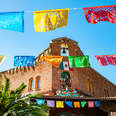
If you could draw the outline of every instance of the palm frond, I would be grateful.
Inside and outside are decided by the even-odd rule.
[[[26,85],[23,83],[16,89],[15,93],[17,94],[21,94],[24,89],[25,89]]]
[[[4,74],[5,81],[5,85],[2,91],[2,97],[7,97],[8,96],[9,86],[9,80]]]
[[[33,98],[38,98],[42,96],[40,94],[34,95],[29,94],[29,95],[22,96],[21,94],[25,87],[26,87],[24,83],[23,83],[14,91],[15,90],[10,90],[9,87],[10,87],[9,83],[9,79],[5,76],[5,85],[3,89],[0,94],[0,116],[48,116],[48,112],[49,108],[45,105],[39,106],[38,104],[31,101],[29,100]]]

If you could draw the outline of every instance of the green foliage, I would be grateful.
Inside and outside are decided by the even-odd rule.
[[[1,79],[0,81],[0,93],[2,90],[3,86],[1,82]]]
[[[45,105],[40,106],[35,103],[30,101],[31,98],[37,98],[41,96],[42,95],[33,95],[29,94],[31,95],[22,96],[21,94],[24,89],[26,87],[23,82],[15,91],[9,89],[10,87],[9,83],[9,79],[5,76],[5,83],[4,87],[1,91],[0,94],[0,116],[47,116],[48,114],[48,107]]]
[[[8,77],[7,79],[5,75],[5,85],[2,91],[2,97],[7,97],[8,96],[9,84],[9,80]]]

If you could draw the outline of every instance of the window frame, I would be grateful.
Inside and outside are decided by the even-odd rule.
[[[87,83],[88,91],[89,93],[94,94],[93,82],[94,81],[90,79],[86,80],[89,81]]]
[[[36,78],[35,82],[36,80],[35,84],[35,88],[36,90],[40,90],[40,76],[36,76]],[[38,85],[38,80],[39,82],[39,88]]]
[[[34,83],[33,78],[32,76],[29,80],[28,92],[29,91],[33,91],[33,86],[34,84],[33,83]],[[32,84],[32,80],[33,82]]]

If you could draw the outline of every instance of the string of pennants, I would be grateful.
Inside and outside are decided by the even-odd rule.
[[[71,108],[82,108],[86,107],[91,108],[100,107],[101,104],[100,101],[95,100],[97,101],[65,101],[61,100],[63,101],[59,100],[61,101],[57,100],[56,101],[54,100],[48,100],[40,99],[36,99],[36,103],[39,105],[44,105],[46,103],[48,107],[55,108],[55,107],[58,108],[64,108],[65,106],[66,105],[70,107]]]
[[[36,32],[46,32],[51,30],[55,30],[57,28],[63,27],[67,25],[68,19],[68,13],[70,9],[68,8],[66,9],[61,9],[47,10],[37,11],[33,11],[34,23],[34,28]],[[85,16],[86,19],[88,23],[96,24],[97,23],[101,21],[107,21],[116,24],[116,5],[108,5],[110,6],[105,6],[91,7],[83,8]],[[1,29],[5,29],[20,32],[24,32],[24,11],[20,12],[1,12],[0,15],[0,27]],[[74,8],[70,10],[78,10],[78,8]]]
[[[42,56],[41,55],[40,60],[48,63],[53,65],[54,67],[59,68],[62,70],[73,70],[73,68],[78,67],[76,68],[81,67],[81,68],[85,67],[89,67],[89,56],[87,55],[85,56],[68,56],[68,61],[62,61],[63,57],[64,56]],[[35,57],[36,56],[14,56],[14,66],[18,67],[22,66],[24,67],[28,66],[32,66],[34,65]],[[101,66],[112,65],[116,66],[116,55],[96,55],[95,57],[98,61]],[[6,57],[7,56],[0,55],[0,64],[2,64]]]

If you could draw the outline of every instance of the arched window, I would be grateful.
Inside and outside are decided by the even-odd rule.
[[[107,89],[104,89],[104,97],[109,97],[109,94]]]
[[[61,56],[69,56],[68,45],[64,43],[62,43],[61,46]]]
[[[36,82],[35,86],[36,90],[39,90],[40,88],[40,76],[37,76],[36,78]]]
[[[109,87],[106,83],[106,87],[104,89],[104,97],[109,97],[109,91],[108,87]]]
[[[29,79],[29,84],[28,91],[32,91],[33,89],[33,77]]]
[[[93,86],[93,80],[92,82],[89,78],[88,81],[88,85],[87,83],[88,89],[88,90],[92,95],[94,93]]]
[[[67,72],[63,72],[61,75],[60,79],[61,85],[62,88],[66,89],[67,87],[71,87],[71,83],[70,74]]]
[[[94,93],[93,82],[92,80],[90,84],[91,92],[93,95]]]

